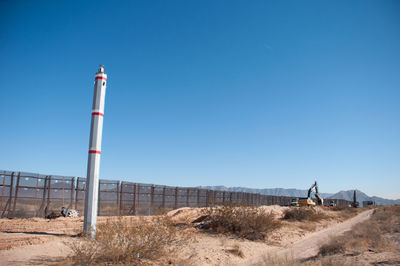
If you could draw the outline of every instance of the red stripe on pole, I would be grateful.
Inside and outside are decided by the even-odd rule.
[[[98,79],[108,80],[107,79],[106,77],[98,76],[94,78],[97,80]]]
[[[104,118],[104,114],[100,112],[92,112],[92,115],[96,115],[103,116]]]
[[[89,150],[89,153],[101,154],[101,151],[95,150]]]

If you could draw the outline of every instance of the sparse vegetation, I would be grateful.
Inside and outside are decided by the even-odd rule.
[[[116,220],[109,220],[105,223],[98,225],[95,241],[89,241],[83,238],[78,242],[74,242],[70,245],[74,253],[71,259],[73,264],[95,264],[99,263],[110,264],[135,264],[145,260],[156,260],[166,255],[172,255],[177,244],[183,245],[184,239],[178,236],[177,231],[175,227],[167,216],[158,216],[151,220],[138,219],[134,222],[130,223],[120,217]]]
[[[366,209],[347,207],[340,207],[336,206],[332,208],[332,212],[333,211],[337,212],[337,217],[343,221],[351,218],[355,216],[362,211]]]
[[[271,212],[267,212],[259,208],[250,206],[238,206],[226,205],[224,206],[210,207],[204,210],[205,218],[203,222],[203,228],[211,230],[218,233],[227,233],[236,235],[236,236],[250,240],[264,240],[268,233],[281,226],[281,222],[275,218],[275,215]]]
[[[383,251],[387,251],[400,244],[389,240],[387,237],[395,233],[400,233],[400,206],[389,206],[387,207],[377,208],[372,215],[371,219],[353,227],[351,231],[345,233],[344,235],[333,238],[330,242],[320,247],[319,255],[324,256],[340,253],[344,253],[346,251],[356,253],[361,253],[366,250]]]
[[[310,208],[298,207],[296,208],[291,208],[286,210],[283,215],[283,220],[300,221],[311,221],[316,222],[324,219],[328,219],[331,218],[322,212],[314,210],[316,209]]]

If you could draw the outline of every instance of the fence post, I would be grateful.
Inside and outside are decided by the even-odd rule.
[[[225,201],[225,196],[226,192],[224,190],[223,192],[223,197],[222,202],[224,205]]]
[[[0,210],[2,210],[4,197],[5,181],[6,171],[4,171],[2,184],[1,195]]]
[[[99,180],[98,185],[98,199],[97,206],[98,204],[97,211],[97,215],[98,217],[101,211],[101,180]],[[86,190],[88,189],[87,184],[88,179],[87,181],[86,179]],[[85,198],[86,196],[87,192],[86,194],[85,192]]]
[[[47,182],[48,180],[47,191],[47,203],[45,209],[45,215],[47,215],[49,206],[50,206],[51,200],[51,177],[53,176],[49,176]]]
[[[71,188],[70,195],[70,201],[69,208],[72,208],[73,204],[74,190],[75,178],[74,176],[71,180],[71,186],[70,190]]]
[[[36,180],[35,195],[35,202],[36,204],[36,200],[38,197],[37,196],[39,180],[40,174],[37,174]]]
[[[165,204],[166,192],[166,188],[164,185],[162,195],[162,208],[165,209]]]
[[[79,195],[79,187],[80,179],[78,176],[77,181],[75,192],[75,208],[77,211],[78,206],[77,208],[79,197],[78,199]]]
[[[117,215],[121,215],[120,212],[121,214],[120,210],[121,212],[120,203],[120,181],[117,181],[116,188],[117,192],[116,190],[116,199],[117,211]]]
[[[38,217],[43,216],[43,210],[45,203],[46,194],[47,182],[48,176],[46,176],[44,181],[43,190],[41,206],[40,206],[38,211],[36,215]]]
[[[189,207],[189,202],[190,188],[187,188],[186,193],[186,207]]]
[[[13,186],[14,172],[12,172],[11,176],[10,183],[9,198],[4,208],[3,212],[1,216],[3,218],[5,214],[6,210],[7,212],[7,216],[8,216],[10,212],[11,202],[12,200]]]
[[[150,203],[150,206],[149,215],[153,213],[154,205],[154,192],[155,188],[153,184],[151,187]]]
[[[121,182],[120,184],[119,199],[120,206],[119,207],[120,210],[119,215],[123,215],[124,213],[123,197],[124,189],[124,182]]]
[[[137,204],[139,199],[138,196],[138,185],[136,182],[134,185],[134,201],[133,210],[133,214],[136,215],[137,211]]]
[[[197,196],[197,207],[200,207],[200,189],[197,188],[196,190]]]
[[[10,216],[14,217],[15,215],[16,205],[18,198],[19,185],[20,179],[20,172],[18,172],[16,186],[15,191],[15,195],[13,205],[12,215]]]
[[[174,209],[177,209],[178,207],[178,199],[179,189],[177,186],[175,189],[175,204]]]

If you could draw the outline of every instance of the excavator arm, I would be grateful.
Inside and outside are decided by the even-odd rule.
[[[318,205],[323,205],[323,198],[319,195],[317,182],[315,180],[314,186],[315,184],[315,196],[317,200]]]
[[[313,185],[309,188],[307,197],[310,198],[311,197],[311,193],[314,187],[318,186],[317,185],[316,180]]]
[[[307,199],[300,200],[299,203],[300,205],[307,206],[311,206],[316,204],[312,202],[311,195],[313,189],[315,189],[315,196],[317,200],[318,205],[323,205],[323,198],[319,195],[317,182],[315,181],[311,187],[309,188],[307,196]]]

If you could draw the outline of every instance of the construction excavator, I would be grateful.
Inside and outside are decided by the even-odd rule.
[[[300,198],[298,201],[298,206],[314,206],[317,204],[311,199],[311,195],[313,188],[315,191],[315,193],[314,194],[316,198],[318,206],[319,205],[323,205],[323,198],[319,195],[317,182],[315,181],[308,191],[307,198]]]

